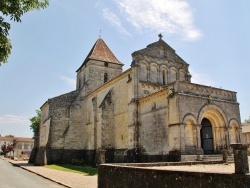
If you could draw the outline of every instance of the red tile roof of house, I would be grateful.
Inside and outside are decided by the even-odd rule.
[[[17,142],[32,142],[35,140],[32,138],[18,137],[6,137],[0,136],[0,141],[3,141],[12,142],[15,138]]]

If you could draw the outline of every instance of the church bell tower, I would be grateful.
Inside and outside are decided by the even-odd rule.
[[[122,73],[122,67],[123,65],[115,56],[103,40],[103,39],[99,37],[85,59],[83,63],[77,71],[76,70],[77,74],[76,89],[78,89],[85,88],[87,92],[88,93],[94,90],[107,82],[113,78],[117,76]]]

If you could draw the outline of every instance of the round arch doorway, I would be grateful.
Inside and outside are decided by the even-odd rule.
[[[213,144],[213,134],[211,122],[208,119],[204,118],[203,119],[201,123],[202,127],[201,128],[200,134],[201,140],[201,146],[204,152],[204,154],[212,154],[214,153]]]

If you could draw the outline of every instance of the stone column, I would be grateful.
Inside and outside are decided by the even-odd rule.
[[[230,147],[231,139],[232,135],[231,134],[232,130],[231,132],[232,128],[230,127],[228,127],[228,135],[229,145]]]
[[[149,66],[147,69],[147,82],[150,82],[151,80],[151,72]]]
[[[168,69],[166,72],[166,86],[169,82],[170,78],[170,71]]]
[[[249,146],[249,144],[244,144],[236,143],[238,144],[233,144],[229,145],[233,148],[234,157],[235,169],[235,173],[238,174],[244,174],[249,173],[249,168],[248,159],[247,150]]]
[[[229,137],[229,128],[227,127],[225,128],[226,134],[226,149],[230,148],[229,147],[230,142]]]
[[[158,84],[162,84],[162,76],[160,68],[157,69],[157,75],[158,73],[157,78],[157,82]]]
[[[200,135],[201,125],[196,125],[196,132],[197,136],[196,134],[197,138],[197,149],[200,149],[201,147],[201,140]]]
[[[237,136],[239,140],[240,143],[242,143],[242,128],[238,128],[237,134],[238,132]]]
[[[97,158],[97,162],[96,160],[97,164],[96,163],[97,167],[99,165],[105,163],[105,156],[106,150],[102,149],[98,149],[96,152]]]
[[[201,126],[203,125],[198,125],[197,123],[196,128],[196,138],[197,146],[196,144],[197,149],[196,147],[197,160],[199,161],[200,159],[201,161],[200,156],[201,155],[203,154],[203,149],[201,147],[201,139],[200,134]]]
[[[227,149],[223,149],[222,151],[223,155],[223,161],[226,163],[228,163],[228,150]]]
[[[221,143],[220,139],[221,137],[220,132],[220,128],[218,127],[213,127],[213,132],[214,130],[213,134],[214,132],[213,137],[213,141],[214,145],[213,143],[214,147],[213,145],[214,148],[213,148],[216,152],[218,149],[218,143]]]

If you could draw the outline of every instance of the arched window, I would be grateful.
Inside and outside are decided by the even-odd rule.
[[[166,74],[164,69],[162,72],[162,83],[165,85],[166,84],[165,80]]]
[[[104,82],[105,84],[108,80],[108,74],[106,72],[104,75]]]
[[[78,83],[78,87],[80,90],[81,86],[81,79],[79,79]]]
[[[154,102],[153,101],[152,110],[156,110],[156,103]]]

